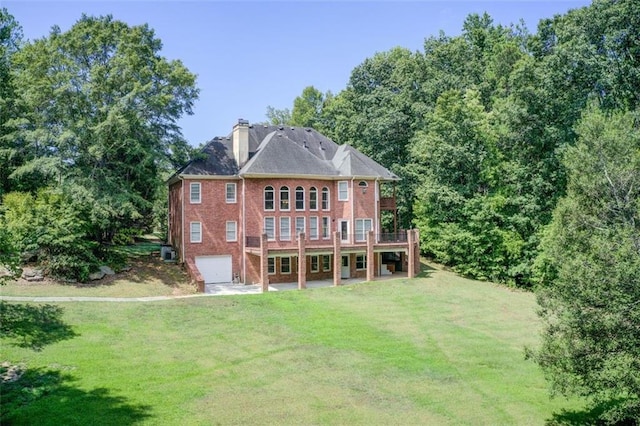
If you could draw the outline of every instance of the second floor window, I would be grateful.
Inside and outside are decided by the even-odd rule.
[[[305,209],[305,205],[304,188],[300,186],[296,188],[295,193],[295,206],[296,210],[303,210]]]
[[[190,225],[190,242],[194,243],[198,243],[202,242],[201,223],[202,222],[191,222]]]
[[[236,183],[226,183],[226,203],[236,203]]]
[[[267,186],[264,190],[264,210],[269,211],[273,211],[274,209],[274,188],[271,186]]]
[[[286,186],[282,186],[280,189],[280,210],[286,211],[290,210],[289,188]]]
[[[312,210],[316,210],[318,209],[317,198],[317,194],[318,196],[317,190],[315,187],[311,187],[309,191],[309,209]]]
[[[367,232],[372,229],[372,219],[356,219],[355,224],[355,233],[356,241],[366,241],[367,236]]]
[[[291,240],[290,230],[291,230],[290,218],[288,217],[280,217],[280,240],[287,241]]]
[[[312,239],[318,239],[318,217],[310,217],[309,220],[309,238]]]
[[[348,201],[348,181],[339,181],[338,184],[338,200],[341,201]]]
[[[231,242],[237,241],[237,222],[233,221],[227,221],[226,224],[226,241]]]
[[[296,217],[295,221],[296,233],[296,238],[297,238],[299,233],[304,232],[305,232],[305,218],[303,217]]]
[[[325,239],[329,239],[330,235],[330,217],[326,216],[322,218],[322,238]]]
[[[273,217],[265,217],[264,220],[264,231],[267,235],[267,239],[270,240],[274,240],[275,238],[275,218]]]
[[[194,204],[202,202],[201,201],[201,184],[198,182],[192,182],[194,183],[190,183],[190,203],[194,203]]]

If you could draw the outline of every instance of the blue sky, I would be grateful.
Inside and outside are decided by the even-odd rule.
[[[66,32],[84,13],[97,16],[109,14],[131,25],[149,23],[163,43],[162,55],[170,59],[180,59],[198,78],[197,83],[202,92],[192,115],[180,120],[184,135],[193,146],[215,137],[228,134],[239,117],[255,122],[264,121],[267,106],[291,108],[295,97],[301,94],[304,87],[312,85],[324,92],[328,90],[337,93],[346,87],[352,69],[374,54],[400,45],[414,51],[422,49],[424,39],[443,31],[448,35],[459,35],[466,15],[488,12],[496,24],[508,25],[524,20],[530,32],[535,32],[539,20],[590,4],[588,0],[555,1],[551,0],[449,1],[328,1],[324,2],[246,1],[225,2],[221,1],[64,1],[0,0],[0,6],[5,7],[21,24],[26,38],[32,40],[46,36],[54,24]]]

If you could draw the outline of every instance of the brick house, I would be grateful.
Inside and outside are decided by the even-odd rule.
[[[395,197],[380,197],[382,185],[393,185],[400,178],[349,145],[339,145],[313,129],[293,127],[253,125],[241,119],[228,137],[216,137],[205,146],[200,158],[190,161],[169,179],[169,243],[203,291],[205,283],[227,282],[260,283],[266,291],[269,283],[298,282],[303,289],[307,280],[332,279],[337,286],[342,279],[357,277],[368,278],[404,270],[411,278],[419,269],[417,230],[381,232],[381,216],[383,212],[394,217],[385,221],[396,227]]]

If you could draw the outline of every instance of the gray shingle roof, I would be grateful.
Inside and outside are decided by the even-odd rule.
[[[233,133],[226,137],[216,137],[203,148],[203,158],[192,160],[173,176],[186,175],[243,176],[259,175],[284,176],[291,175],[302,176],[307,175],[312,176],[377,178],[385,180],[398,180],[397,176],[376,162],[349,145],[340,145],[313,129],[287,126],[254,125],[249,127],[249,159],[240,171],[233,155]]]

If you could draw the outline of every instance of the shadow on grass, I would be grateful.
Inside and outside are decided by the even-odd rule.
[[[554,413],[552,418],[546,421],[546,426],[602,426],[609,423],[604,421],[602,418],[605,413],[614,409],[624,400],[613,400],[608,402],[592,406],[588,406],[581,410],[563,410],[559,413]],[[636,426],[637,424],[633,419],[626,421],[621,421],[613,424],[619,426]]]
[[[0,337],[10,339],[14,345],[39,351],[46,345],[73,338],[77,335],[69,325],[62,321],[63,309],[59,306],[47,304],[43,305],[17,304],[0,301]]]
[[[128,403],[126,398],[112,394],[108,389],[102,388],[86,391],[73,385],[74,378],[57,370],[37,368],[20,372],[18,377],[12,380],[0,382],[2,401],[0,408],[0,424],[76,425],[95,425],[104,424],[131,425],[139,422],[151,416],[151,406]]]
[[[436,269],[430,265],[423,259],[421,259],[420,262],[420,270],[416,276],[422,278],[427,278],[431,276]]]

